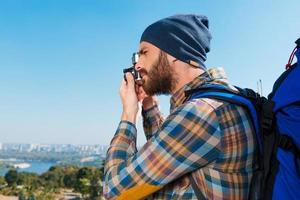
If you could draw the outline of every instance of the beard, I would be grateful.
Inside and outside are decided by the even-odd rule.
[[[143,88],[146,93],[147,94],[151,96],[156,95],[160,95],[162,94],[167,95],[171,94],[177,83],[176,74],[174,70],[172,68],[167,58],[167,54],[165,52],[161,51],[159,57],[155,63],[152,66],[147,74],[147,78],[143,84]]]

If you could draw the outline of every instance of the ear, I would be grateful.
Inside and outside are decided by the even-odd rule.
[[[178,59],[169,54],[167,54],[167,58],[168,62],[172,65],[177,61],[178,61]]]

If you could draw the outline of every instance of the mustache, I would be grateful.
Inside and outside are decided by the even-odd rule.
[[[138,70],[139,73],[143,75],[148,74],[148,71],[142,68],[143,69]]]

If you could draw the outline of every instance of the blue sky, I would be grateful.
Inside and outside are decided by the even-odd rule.
[[[120,119],[121,107],[118,92],[122,74],[122,68],[130,66],[131,53],[137,50],[140,36],[144,29],[151,23],[161,18],[175,14],[190,13],[207,15],[210,21],[210,27],[213,37],[211,48],[206,65],[210,67],[221,66],[225,68],[231,82],[242,87],[250,87],[256,90],[256,83],[259,79],[263,80],[264,95],[270,92],[273,83],[283,70],[289,55],[294,46],[294,42],[300,35],[300,16],[299,12],[300,2],[296,0],[283,1],[277,0],[225,0],[214,0],[210,1],[192,0],[188,1],[178,0],[156,0],[148,1],[126,0],[0,0],[0,142],[99,144],[109,144]],[[166,116],[169,106],[168,97],[160,97],[161,109]],[[141,124],[139,120],[139,145],[144,142]]]

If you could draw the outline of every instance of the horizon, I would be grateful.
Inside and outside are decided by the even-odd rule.
[[[81,143],[83,144],[77,143],[79,144],[73,143],[14,143],[14,142],[12,143],[0,142],[0,145],[4,145],[2,144],[9,145],[69,145],[84,146],[109,146],[109,144],[104,144],[104,145],[96,143],[94,144],[85,144]],[[1,147],[0,149],[1,151]]]
[[[300,2],[295,0],[286,2],[267,0],[262,2],[258,0],[241,2],[232,0],[226,1],[202,1],[192,0],[188,2],[177,0],[142,2],[135,0],[128,0],[122,1],[112,0],[107,2],[94,0],[77,0],[71,1],[5,0],[0,2],[0,24],[2,28],[0,34],[0,143],[49,144],[71,144],[108,145],[115,132],[120,119],[122,107],[118,93],[120,83],[123,77],[122,69],[130,66],[132,52],[137,50],[140,36],[145,28],[152,23],[162,18],[179,13],[194,13],[206,15],[210,22],[210,30],[212,34],[211,50],[205,63],[208,68],[223,66],[232,84],[257,90],[257,81],[262,80],[263,92],[265,96],[270,92],[275,81],[284,70],[290,54],[295,45],[294,41],[300,37],[299,29],[297,25],[299,20],[298,10]],[[159,97],[161,111],[167,116],[169,109],[169,96]],[[143,133],[141,118],[137,123],[138,134],[138,147],[146,141]]]

